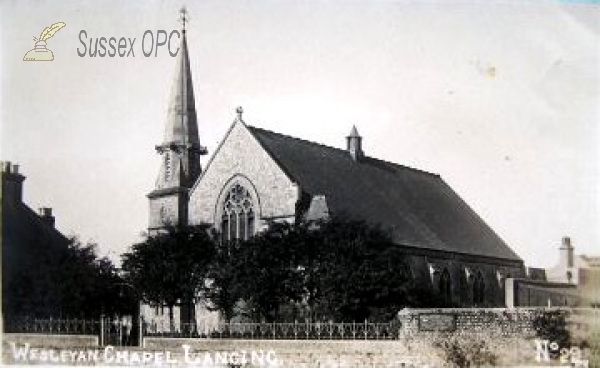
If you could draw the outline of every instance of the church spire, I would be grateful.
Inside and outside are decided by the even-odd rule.
[[[180,47],[176,59],[176,68],[169,97],[165,129],[163,142],[155,148],[161,157],[160,168],[156,183],[155,190],[148,195],[150,202],[150,228],[158,228],[165,224],[180,225],[187,223],[187,198],[188,192],[201,173],[200,156],[207,153],[207,149],[200,144],[193,86],[187,42],[186,28],[189,19],[186,9],[182,8],[180,12],[180,18],[182,26]]]
[[[182,37],[179,51],[176,60],[176,69],[171,89],[168,105],[167,118],[163,142],[160,146],[157,146],[157,151],[163,155],[171,151],[181,158],[182,173],[186,183],[173,183],[185,186],[191,186],[201,172],[199,157],[207,153],[206,147],[201,146],[199,138],[192,78],[187,44],[186,27],[189,18],[186,9],[182,8],[180,12],[182,25]],[[166,180],[170,177],[167,169]],[[176,167],[181,165],[171,165]]]
[[[180,10],[180,19],[182,26],[182,32],[185,33],[186,29],[186,24],[189,19],[188,13],[186,8],[184,5]]]

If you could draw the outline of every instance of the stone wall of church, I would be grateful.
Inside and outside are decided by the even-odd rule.
[[[206,223],[215,224],[215,217],[218,212],[219,201],[224,192],[239,178],[244,185],[252,185],[248,190],[256,194],[258,207],[255,211],[261,219],[255,228],[260,229],[265,223],[267,219],[294,218],[296,202],[298,198],[298,187],[287,176],[242,123],[236,122],[211,160],[190,195],[189,212],[189,221],[193,224]]]
[[[167,225],[175,225],[178,223],[180,215],[178,211],[181,206],[180,203],[179,194],[174,194],[151,199],[149,202],[149,229],[161,228]]]

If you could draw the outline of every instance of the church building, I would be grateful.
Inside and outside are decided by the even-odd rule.
[[[200,164],[200,156],[207,153],[198,136],[198,125],[186,34],[184,30],[169,102],[164,140],[156,149],[160,158],[160,167],[155,189],[148,196],[150,202],[149,231],[155,231],[169,224],[212,224],[225,240],[249,238],[266,227],[267,222],[309,220],[339,216],[362,220],[390,231],[396,244],[404,251],[411,274],[424,285],[428,285],[452,306],[504,306],[504,282],[507,277],[524,277],[523,261],[460,197],[439,175],[370,157],[362,148],[362,139],[356,127],[352,127],[347,137],[340,137],[341,149],[263,129],[244,121],[242,108],[238,108],[236,118],[203,169]]]

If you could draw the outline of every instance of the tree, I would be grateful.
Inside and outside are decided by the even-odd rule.
[[[220,243],[209,274],[210,282],[206,295],[211,304],[211,309],[220,311],[225,319],[229,321],[235,314],[236,304],[241,301],[244,307],[241,313],[249,316],[252,320],[273,322],[280,319],[281,308],[300,301],[302,297],[302,273],[298,263],[297,247],[293,243],[298,240],[297,228],[287,223],[271,223],[266,230],[246,241],[236,241]]]
[[[271,223],[266,230],[247,241],[219,245],[221,249],[212,266],[211,282],[207,295],[214,308],[220,310],[228,320],[233,316],[236,303],[242,299],[252,319],[270,321],[289,319],[282,311],[300,304],[304,305],[304,316],[312,320],[358,321],[369,319],[388,321],[402,308],[417,302],[411,292],[417,289],[413,281],[403,253],[391,240],[388,234],[363,222],[334,219],[315,223]]]
[[[71,243],[61,262],[61,266],[58,274],[61,280],[59,287],[62,295],[70,295],[67,299],[63,301],[62,308],[69,313],[78,313],[97,316],[102,313],[111,314],[117,314],[123,312],[125,307],[117,290],[112,286],[122,281],[112,263],[107,257],[100,258],[96,256],[97,245],[92,243],[82,244],[75,238]]]
[[[326,319],[342,321],[360,321],[370,319],[389,321],[397,312],[409,303],[409,291],[412,286],[410,271],[404,256],[399,247],[392,242],[389,235],[377,228],[360,221],[354,221],[335,218],[329,221],[316,224],[317,229],[312,231],[309,236],[310,242],[304,243],[305,255],[303,267],[309,275],[311,290],[308,295],[312,299],[313,316],[319,319]]]
[[[247,305],[251,316],[256,320],[262,320],[272,322],[278,319],[281,307],[301,300],[302,286],[302,279],[293,244],[296,233],[294,226],[287,223],[272,223],[267,230],[240,244],[237,252],[239,265],[238,269],[239,275],[239,281],[243,280],[245,285],[241,290],[240,296]]]
[[[242,266],[239,261],[242,258],[238,256],[239,249],[237,242],[221,242],[216,245],[216,251],[209,267],[207,277],[208,281],[204,293],[206,299],[211,303],[207,305],[209,310],[221,312],[223,318],[228,322],[234,317],[236,304],[241,299],[243,284],[239,279],[240,275],[238,268]]]
[[[131,251],[122,255],[123,265],[127,280],[140,292],[145,302],[150,304],[165,305],[169,308],[169,317],[171,328],[174,328],[173,308],[177,305],[184,306],[190,314],[185,322],[191,322],[194,299],[204,287],[209,265],[212,260],[215,249],[215,243],[207,225],[168,227],[162,232],[148,236],[143,242],[133,245]]]

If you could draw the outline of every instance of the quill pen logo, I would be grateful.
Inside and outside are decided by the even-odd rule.
[[[36,41],[34,49],[27,52],[23,58],[23,61],[53,61],[54,59],[53,52],[46,48],[47,42],[45,41],[52,37],[53,37],[56,32],[67,25],[63,22],[57,22],[48,27],[43,30],[39,38],[33,37],[34,41]]]

